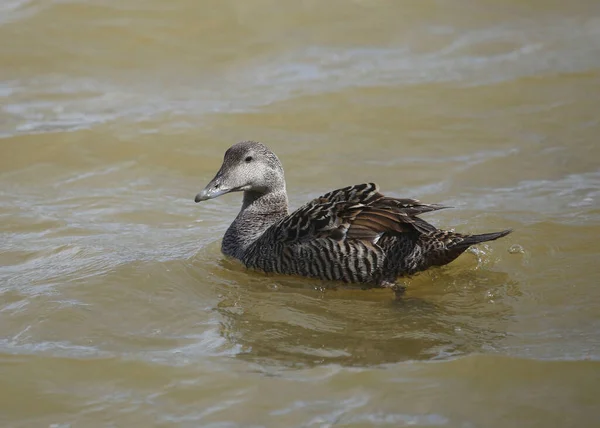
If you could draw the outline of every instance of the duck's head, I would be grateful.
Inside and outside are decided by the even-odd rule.
[[[202,191],[195,196],[195,203],[215,198],[230,192],[241,191],[262,194],[278,191],[285,190],[284,172],[281,163],[275,154],[267,147],[261,143],[252,141],[243,141],[232,146],[225,152],[223,163],[216,175]]]

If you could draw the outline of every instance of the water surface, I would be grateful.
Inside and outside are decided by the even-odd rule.
[[[326,427],[330,426],[583,427],[597,425],[600,402],[600,293],[598,269],[600,224],[600,3],[593,1],[390,1],[368,0],[318,2],[149,0],[13,1],[0,4],[0,422],[6,427],[203,426]],[[375,180],[386,194],[456,207],[426,216],[434,225],[472,234],[513,227],[510,237],[473,249],[445,268],[431,270],[407,280],[408,292],[398,300],[388,290],[331,290],[318,281],[250,273],[220,255],[219,240],[241,205],[237,193],[195,206],[193,196],[214,176],[226,147],[242,139],[258,139],[273,148],[284,164],[292,208],[336,187]]]

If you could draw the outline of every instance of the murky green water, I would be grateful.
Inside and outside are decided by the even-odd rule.
[[[600,6],[597,2],[349,1],[69,1],[16,0],[0,3],[0,423],[5,427],[204,426],[326,427],[399,426],[500,427],[592,427],[598,425],[600,400],[600,244]],[[385,193],[457,207],[426,216],[436,226],[474,233],[514,227],[510,237],[477,248],[448,266],[414,276],[401,300],[385,290],[324,290],[324,282],[249,273],[219,254],[219,239],[242,203],[236,193],[197,206],[192,199],[219,167],[225,149],[242,138],[268,143],[284,163],[292,208],[338,186],[376,180]]]

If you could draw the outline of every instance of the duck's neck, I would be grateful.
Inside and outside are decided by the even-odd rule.
[[[236,218],[230,226],[224,236],[222,243],[222,252],[227,255],[240,259],[243,257],[245,250],[259,238],[269,227],[282,218],[288,215],[288,202],[285,187],[283,189],[266,193],[251,192],[247,191],[244,194],[242,207]]]

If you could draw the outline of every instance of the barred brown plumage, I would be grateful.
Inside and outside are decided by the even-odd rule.
[[[331,191],[307,203],[292,213],[288,214],[288,203],[283,169],[278,157],[263,144],[251,141],[243,141],[226,150],[223,163],[213,180],[194,199],[198,202],[236,191],[244,191],[242,208],[224,236],[221,249],[224,254],[240,260],[246,267],[266,271],[378,286],[392,286],[399,276],[410,275],[433,266],[450,263],[472,245],[506,236],[510,230],[479,235],[467,235],[441,230],[421,219],[418,215],[448,207],[435,204],[425,204],[415,199],[402,199],[383,196],[375,183],[359,184]]]

